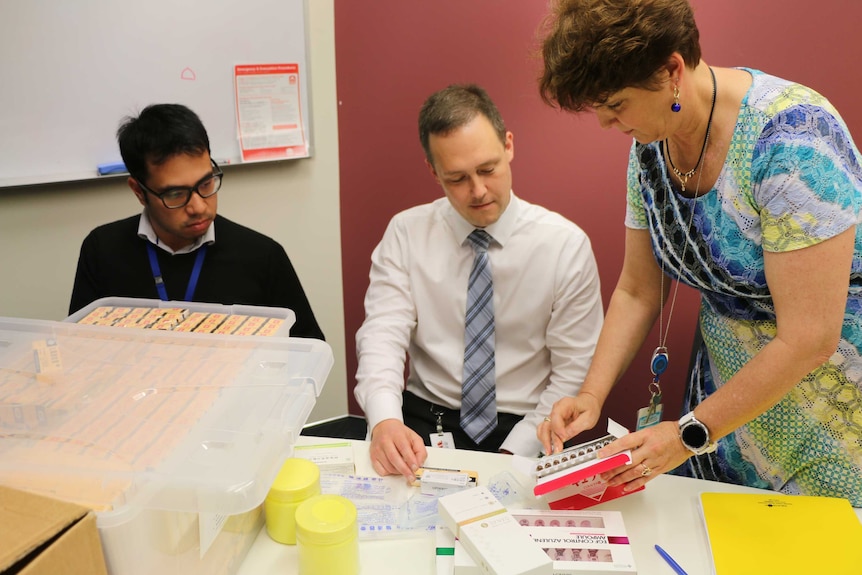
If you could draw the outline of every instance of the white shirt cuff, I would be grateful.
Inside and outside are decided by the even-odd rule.
[[[375,426],[382,421],[386,419],[396,419],[403,422],[402,405],[403,400],[401,394],[395,395],[389,392],[380,392],[368,400],[368,404],[365,408],[365,412],[368,425],[368,434],[369,438]]]
[[[541,442],[538,440],[536,427],[523,419],[514,427],[500,447],[501,450],[505,450],[515,454],[527,457],[534,458],[538,456],[542,448]]]

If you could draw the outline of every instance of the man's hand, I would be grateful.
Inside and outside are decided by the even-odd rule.
[[[588,393],[582,393],[575,397],[569,397],[558,400],[553,406],[550,416],[537,427],[537,435],[542,444],[546,454],[553,454],[562,450],[564,442],[586,430],[594,427],[601,412],[601,405],[596,397]]]
[[[402,422],[396,419],[386,419],[377,424],[372,431],[370,454],[372,464],[376,472],[382,476],[400,474],[404,476],[409,483],[415,480],[415,471],[422,466],[427,457],[427,450],[421,437]]]

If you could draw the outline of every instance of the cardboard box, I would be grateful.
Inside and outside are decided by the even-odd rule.
[[[435,530],[435,559],[436,575],[453,575],[454,569],[455,537],[451,530],[444,526],[437,524]]]
[[[515,510],[512,515],[554,562],[553,575],[636,575],[637,571],[622,515],[619,511],[525,510]]]
[[[106,575],[106,568],[98,533],[94,513],[85,507],[6,487],[0,485],[0,573],[12,572],[21,575]]]
[[[644,486],[628,492],[624,491],[624,485],[610,487],[601,479],[600,474],[623,465],[630,465],[632,461],[631,452],[627,450],[606,458],[597,458],[596,453],[604,446],[630,432],[622,426],[609,418],[608,423],[608,436],[569,448],[560,453],[540,458],[537,462],[526,464],[532,466],[532,471],[525,474],[537,477],[533,491],[534,495],[554,510],[583,509],[643,490]],[[524,457],[516,461],[516,465],[523,465]]]
[[[353,448],[349,442],[330,443],[309,445],[299,445],[294,447],[294,457],[306,459],[316,464],[320,470],[320,474],[332,474],[355,475],[355,466]]]
[[[444,496],[438,499],[438,510],[443,523],[457,538],[485,575],[552,575],[552,560],[500,503],[486,487],[475,487]]]

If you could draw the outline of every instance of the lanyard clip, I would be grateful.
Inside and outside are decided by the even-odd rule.
[[[433,404],[430,408],[431,413],[436,416],[436,431],[439,435],[443,433],[442,418],[444,411],[438,408]]]
[[[662,392],[658,380],[658,376],[656,376],[653,381],[649,384],[648,388],[651,395],[649,407],[649,414],[652,415],[659,407],[661,403],[662,396]]]
[[[656,376],[656,382],[662,373],[666,372],[669,362],[669,356],[666,347],[660,346],[655,349],[650,364],[651,373]]]

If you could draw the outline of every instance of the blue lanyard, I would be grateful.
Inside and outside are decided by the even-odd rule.
[[[156,250],[153,244],[148,242],[147,246],[150,264],[156,286],[160,299],[164,301],[168,301],[168,297],[158,262]],[[183,301],[192,301],[196,288],[207,248],[207,243],[198,249],[192,272]]]

